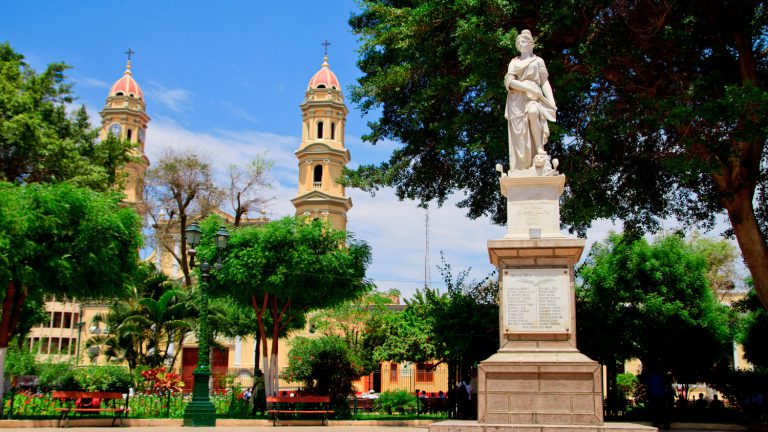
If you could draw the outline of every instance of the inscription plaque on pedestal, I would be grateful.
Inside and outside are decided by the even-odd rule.
[[[510,269],[504,270],[503,278],[504,300],[504,318],[503,322],[505,334],[524,333],[571,333],[571,300],[570,281],[568,269],[562,268],[537,268],[535,269]]]

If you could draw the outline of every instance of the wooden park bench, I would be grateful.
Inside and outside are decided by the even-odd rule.
[[[57,424],[60,428],[62,419],[68,427],[70,416],[88,414],[113,413],[112,427],[119,420],[122,425],[122,418],[129,412],[128,403],[128,397],[124,397],[122,392],[110,392],[98,391],[94,392],[80,391],[52,391],[52,399],[60,401],[61,406],[55,409],[61,413]]]
[[[353,414],[364,411],[369,412],[373,412],[375,405],[375,399],[363,398],[356,397],[348,399],[348,405]]]
[[[267,413],[273,417],[273,425],[277,425],[279,415],[292,415],[296,414],[315,415],[322,415],[322,424],[326,426],[328,415],[335,412],[329,408],[330,402],[330,396],[267,396],[266,401],[268,406]]]

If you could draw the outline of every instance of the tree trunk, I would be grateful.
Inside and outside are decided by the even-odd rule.
[[[6,360],[8,347],[7,349],[7,345],[6,347],[0,347],[0,400],[6,391],[5,387],[5,383],[4,368]]]
[[[768,248],[757,221],[752,203],[753,194],[749,190],[743,189],[731,194],[728,198],[723,200],[723,204],[727,212],[740,249],[744,260],[751,273],[755,289],[764,309],[768,310]]]
[[[266,331],[263,319],[264,314],[267,308],[269,298],[268,294],[265,294],[260,308],[256,296],[252,296],[252,304],[256,317],[257,317],[258,331],[257,337],[261,340],[256,346],[258,356],[258,344],[262,345],[262,371],[265,377],[265,394],[269,396],[273,394],[273,389],[269,377],[271,376],[270,365],[268,359],[268,355],[266,339]],[[258,358],[257,356],[256,362],[258,363]]]
[[[12,335],[16,332],[16,328],[23,303],[25,299],[26,290],[18,288],[12,279],[8,285],[5,297],[2,303],[2,308],[0,320],[0,400],[5,391],[4,384],[5,380],[4,367],[7,354],[7,348]]]
[[[254,370],[253,372],[255,377],[257,371],[261,369],[260,366],[259,355],[260,351],[262,334],[260,330],[257,329],[257,333],[254,339]]]
[[[272,345],[270,360],[270,373],[271,371],[270,379],[273,384],[273,389],[275,393],[279,393],[279,386],[278,377],[279,367],[278,363],[279,339],[280,321],[277,310],[276,298],[273,298],[273,310],[272,308],[273,318]]]

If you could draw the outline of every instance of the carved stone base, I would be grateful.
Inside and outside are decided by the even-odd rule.
[[[478,424],[571,425],[602,425],[603,421],[601,370],[600,365],[577,351],[499,352],[480,363],[478,378]]]
[[[560,230],[559,198],[563,192],[566,177],[562,175],[548,176],[520,176],[510,177],[505,175],[500,178],[501,193],[507,198],[507,234],[504,239],[564,238]],[[510,173],[520,174],[516,170]]]

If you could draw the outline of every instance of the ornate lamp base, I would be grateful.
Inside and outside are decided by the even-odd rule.
[[[216,415],[215,408],[210,400],[209,393],[209,381],[211,374],[209,370],[198,367],[193,373],[194,379],[194,384],[192,400],[187,406],[184,413],[183,424],[185,426],[199,427],[216,426]]]

